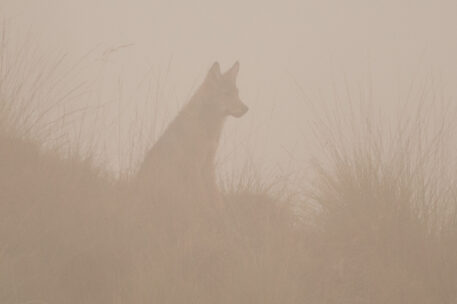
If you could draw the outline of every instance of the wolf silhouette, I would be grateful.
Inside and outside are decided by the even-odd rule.
[[[241,101],[236,83],[239,67],[238,61],[227,71],[221,75],[219,62],[215,62],[209,70],[202,84],[173,121],[169,125],[163,134],[146,155],[136,177],[138,183],[155,192],[185,192],[185,185],[191,187],[190,191],[194,194],[203,192],[208,193],[216,191],[215,164],[215,157],[224,123],[228,116],[241,117],[248,111],[248,107]]]
[[[110,303],[114,295],[124,303],[150,303],[155,301],[144,301],[142,297],[148,295],[151,287],[143,288],[144,281],[154,277],[155,271],[162,268],[166,270],[161,275],[164,283],[168,274],[173,275],[172,265],[187,277],[182,283],[190,285],[194,291],[196,280],[202,287],[216,284],[211,290],[216,293],[217,276],[221,280],[227,266],[224,254],[229,248],[223,217],[219,216],[219,194],[216,184],[214,161],[224,123],[228,116],[240,117],[248,111],[248,107],[240,100],[236,83],[239,66],[238,61],[225,73],[221,73],[219,63],[215,62],[209,70],[202,84],[146,155],[144,160],[126,193],[121,190],[119,196],[115,201],[116,206],[113,217],[104,224],[106,231],[112,231],[116,236],[112,239],[106,237],[107,233],[92,232],[88,239],[98,240],[91,248],[81,249],[61,268],[55,303]],[[193,254],[178,255],[183,245]],[[210,294],[202,289],[199,294]],[[160,248],[168,248],[164,253]]]

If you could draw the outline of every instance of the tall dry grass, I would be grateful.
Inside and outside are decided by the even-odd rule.
[[[78,95],[78,84],[69,89],[62,85],[68,74],[61,71],[61,65],[64,57],[55,58],[45,58],[38,51],[32,47],[29,40],[14,46],[4,30],[0,36],[0,219],[1,224],[0,239],[0,303],[25,303],[35,301],[45,301],[54,291],[52,284],[59,280],[58,273],[67,260],[85,247],[92,246],[84,239],[97,228],[97,211],[104,209],[108,215],[110,206],[102,204],[109,201],[104,195],[114,196],[112,184],[103,171],[95,167],[90,158],[81,158],[80,152],[60,146],[65,140],[65,134],[58,131],[64,122],[64,118],[54,121],[47,121],[47,115],[56,108]]]
[[[316,300],[328,303],[456,303],[457,265],[453,257],[457,252],[457,244],[453,240],[457,235],[457,227],[455,223],[455,165],[452,152],[455,147],[455,105],[431,95],[407,106],[408,111],[397,120],[379,120],[376,112],[366,111],[366,107],[372,107],[369,100],[362,100],[358,103],[346,101],[346,106],[356,110],[349,115],[341,115],[339,120],[322,120],[317,125],[317,135],[333,137],[322,150],[328,154],[324,161],[315,165],[316,177],[308,193],[310,198],[321,206],[322,210],[317,219],[315,247],[318,251],[317,265],[322,265],[321,272],[316,273],[316,290],[319,290]],[[331,130],[325,135],[323,130]]]

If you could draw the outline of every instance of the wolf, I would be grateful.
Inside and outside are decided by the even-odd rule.
[[[212,286],[212,293],[217,293],[229,264],[225,254],[230,248],[227,227],[220,212],[222,200],[216,184],[215,158],[224,124],[228,116],[241,117],[248,111],[248,107],[241,101],[236,83],[239,67],[238,61],[226,73],[221,73],[219,63],[215,62],[209,70],[202,84],[157,141],[147,153],[142,164],[133,180],[134,184],[124,195],[122,189],[115,203],[121,207],[113,211],[112,218],[103,221],[104,233],[92,232],[89,238],[97,241],[92,245],[82,249],[65,263],[60,272],[55,303],[70,302],[111,303],[110,299],[115,297],[126,303],[140,303],[156,292],[163,292],[169,288],[165,285],[149,286],[143,282],[155,279],[157,269],[165,269],[162,275],[163,281],[168,282],[164,277],[178,269],[183,277],[182,286],[192,291],[199,285],[201,296],[208,293],[205,286]],[[181,254],[182,248],[187,248],[186,254]],[[106,237],[114,234],[113,238]]]
[[[191,185],[191,191],[195,194],[200,190],[206,193],[217,190],[215,172],[215,158],[221,135],[226,118],[230,116],[239,118],[247,112],[248,108],[240,98],[236,82],[239,69],[238,61],[227,71],[221,74],[219,62],[214,62],[208,72],[203,82],[188,102],[169,125],[163,134],[148,152],[136,176],[136,181],[152,191],[159,192],[165,191],[170,192],[183,191],[183,185]]]

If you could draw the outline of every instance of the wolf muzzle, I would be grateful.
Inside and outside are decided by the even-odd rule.
[[[235,111],[232,112],[231,115],[237,118],[238,118],[244,115],[249,109],[246,105],[243,104],[240,108]]]

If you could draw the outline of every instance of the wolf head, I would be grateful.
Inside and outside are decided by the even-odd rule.
[[[206,77],[204,85],[208,94],[208,106],[218,112],[218,114],[225,116],[230,115],[236,117],[241,117],[248,111],[248,107],[240,100],[237,86],[236,85],[236,80],[239,69],[239,63],[237,62],[227,71],[221,75],[219,63],[215,62],[210,69]]]

